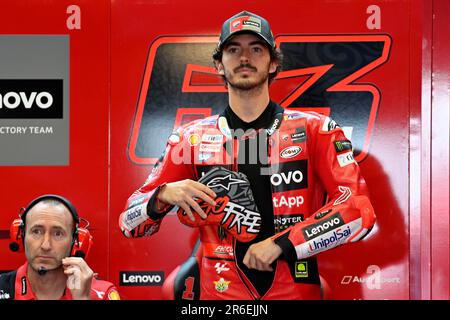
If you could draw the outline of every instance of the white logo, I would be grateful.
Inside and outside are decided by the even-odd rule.
[[[336,217],[331,220],[330,220],[318,225],[317,227],[314,227],[310,229],[306,228],[304,229],[306,234],[309,239],[316,235],[326,231],[327,230],[331,227],[340,225],[342,221],[337,217]]]
[[[276,118],[273,123],[270,129],[267,129],[267,133],[269,136],[273,134],[277,127],[279,122],[281,121],[277,118]]]
[[[161,275],[157,274],[146,274],[142,275],[138,274],[131,274],[123,273],[122,276],[122,284],[136,284],[143,285],[147,284],[151,285],[154,284],[158,284],[162,282],[162,278]]]
[[[283,206],[288,206],[289,208],[294,207],[292,206],[298,207],[304,203],[304,199],[303,196],[297,196],[289,197],[281,196],[280,198],[274,197],[273,198],[273,203],[276,208]]]
[[[302,148],[298,146],[291,146],[282,150],[280,154],[281,157],[286,159],[295,157],[296,156],[302,151]]]
[[[99,299],[103,299],[103,298],[105,294],[105,292],[99,291],[92,288],[92,289],[97,295]]]
[[[342,281],[341,279],[341,284],[346,285],[357,283],[361,284],[364,283],[369,290],[377,289],[377,290],[381,289],[382,284],[387,283],[400,283],[400,277],[394,277],[388,278],[382,277],[381,268],[377,265],[371,265],[367,267],[366,273],[369,275],[360,277],[356,276],[348,275],[343,276]]]
[[[208,134],[203,134],[201,140],[202,142],[213,143],[222,143],[223,139],[223,135],[218,134],[214,135]]]
[[[0,300],[9,299],[10,299],[10,294],[7,292],[2,291],[4,290],[0,290]]]
[[[221,222],[221,224],[225,224],[230,217],[234,216],[232,221],[227,228],[230,229],[235,225],[236,225],[237,234],[241,234],[241,227],[242,225],[247,227],[247,233],[258,233],[261,225],[261,218],[259,213],[249,210],[242,206],[229,201],[223,211],[225,213]]]
[[[205,144],[201,143],[200,146],[199,150],[200,152],[209,153],[216,153],[221,151],[222,147],[222,145],[220,144]]]
[[[233,248],[230,246],[217,246],[214,250],[214,254],[226,254],[233,255]]]
[[[42,92],[38,93],[33,91],[28,98],[25,92],[18,92],[20,93],[12,92],[8,92],[2,96],[0,93],[0,108],[4,106],[10,109],[14,109],[18,107],[22,102],[26,109],[30,109],[35,101],[38,107],[42,109],[48,109],[53,103],[53,99],[52,95],[48,92]],[[45,98],[44,101],[43,103],[43,98]]]
[[[213,155],[210,153],[202,153],[200,154],[199,155],[199,161],[206,161],[212,157]]]
[[[222,272],[229,271],[230,269],[231,268],[227,267],[227,264],[226,263],[220,264],[222,263],[218,262],[215,265],[216,271],[219,275]]]
[[[123,223],[126,227],[127,225],[128,230],[131,230],[135,228],[139,225],[147,220],[147,203],[144,203],[137,206],[131,208],[126,211],[123,216]]]
[[[230,186],[234,184],[246,183],[246,181],[245,180],[237,179],[231,177],[231,174],[228,175],[224,177],[218,177],[214,178],[209,182],[208,182],[207,186],[211,188],[214,187],[221,187],[227,190],[228,191],[230,190]]]
[[[343,167],[351,163],[356,163],[353,156],[353,152],[351,151],[348,152],[343,154],[341,154],[337,155],[337,159],[339,163],[340,167]]]
[[[350,197],[352,193],[349,187],[342,186],[338,186],[338,188],[341,193],[341,195],[337,198],[333,204],[336,205],[340,204],[344,202]]]
[[[299,170],[293,171],[295,172],[289,171],[287,175],[283,172],[279,174],[273,174],[271,177],[271,181],[272,185],[277,186],[279,186],[283,181],[286,185],[291,183],[291,179],[296,183],[301,183],[303,179],[303,175],[301,171]]]

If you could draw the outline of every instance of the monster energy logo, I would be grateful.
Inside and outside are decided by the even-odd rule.
[[[352,150],[352,146],[351,141],[347,140],[336,140],[338,141],[334,141],[333,143],[335,147],[336,152],[342,152],[348,150]]]

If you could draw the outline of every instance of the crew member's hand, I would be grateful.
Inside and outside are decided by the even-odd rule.
[[[94,273],[83,259],[79,257],[68,257],[61,260],[64,268],[64,273],[68,276],[67,285],[71,292],[72,296],[74,300],[90,300],[90,295],[91,285]]]
[[[206,219],[206,214],[195,200],[195,198],[201,199],[215,207],[215,203],[214,199],[216,195],[209,187],[199,182],[188,179],[184,180],[166,184],[157,195],[157,198],[161,201],[168,204],[178,206],[183,209],[191,220],[195,221],[192,211],[192,209],[199,214],[201,218]]]
[[[247,251],[245,256],[243,262],[248,268],[263,271],[273,271],[273,268],[269,265],[272,263],[281,255],[282,251],[280,247],[270,238],[262,241],[251,245]]]

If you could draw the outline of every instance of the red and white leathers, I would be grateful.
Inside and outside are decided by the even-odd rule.
[[[237,265],[234,254],[235,239],[216,226],[199,226],[203,251],[200,269],[201,289],[201,299],[321,299],[320,282],[315,255],[345,243],[354,242],[364,237],[374,225],[375,217],[359,167],[353,158],[351,143],[345,136],[341,128],[330,118],[319,114],[285,110],[283,114],[276,114],[273,122],[266,130],[268,138],[268,151],[275,229],[276,234],[272,238],[283,249],[283,255],[277,260],[274,280],[271,288],[261,297]],[[132,194],[119,220],[122,231],[126,237],[139,237],[151,235],[158,231],[163,217],[172,208],[167,205],[161,213],[156,210],[156,196],[160,187],[167,183],[187,179],[198,180],[205,172],[218,165],[238,172],[237,155],[239,140],[233,139],[224,116],[213,116],[189,124],[180,128],[170,136],[163,156],[152,171],[144,185]],[[328,201],[323,207],[325,191],[328,195]]]

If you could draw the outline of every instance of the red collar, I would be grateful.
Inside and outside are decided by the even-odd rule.
[[[32,289],[27,276],[28,262],[26,262],[17,269],[15,284],[15,299],[18,300],[37,300],[37,299]],[[71,295],[70,290],[65,290],[65,293],[61,296],[60,300],[73,300]]]

